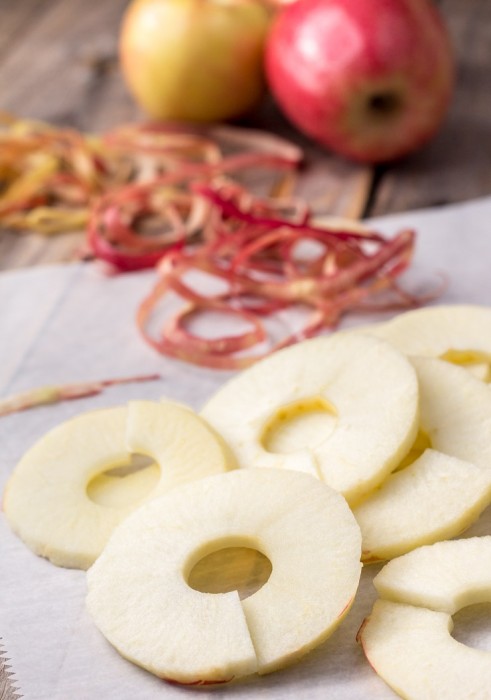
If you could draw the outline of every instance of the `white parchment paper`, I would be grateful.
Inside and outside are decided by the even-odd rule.
[[[205,370],[159,357],[139,339],[133,320],[135,309],[153,281],[153,272],[103,278],[96,268],[86,265],[69,265],[0,274],[0,396],[47,384],[160,372],[163,378],[155,383],[119,386],[93,398],[46,407],[0,419],[0,492],[22,453],[50,428],[81,411],[122,403],[135,398],[157,399],[165,395],[198,408],[230,374]],[[19,688],[27,700],[156,699],[190,699],[197,691],[170,686],[121,658],[99,634],[85,610],[85,572],[61,569],[32,554],[11,532],[0,513],[0,635],[10,657]],[[417,254],[406,282],[414,288],[435,280],[437,273],[446,273],[450,285],[439,303],[491,303],[491,198],[456,206],[388,217],[376,223],[387,234],[406,226],[418,230]],[[200,697],[261,698],[275,699],[298,698],[341,700],[388,700],[397,696],[371,671],[355,641],[356,632],[375,599],[371,581],[378,568],[366,567],[355,604],[344,623],[326,643],[295,666],[275,674],[200,693]],[[491,513],[489,508],[468,534],[491,534]],[[480,637],[491,636],[491,626],[481,628]],[[350,321],[367,323],[367,317]]]

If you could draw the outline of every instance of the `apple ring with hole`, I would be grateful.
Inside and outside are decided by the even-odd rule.
[[[364,327],[359,330],[385,339],[405,354],[440,358],[449,362],[463,366],[484,382],[491,382],[491,308],[477,305],[443,305],[412,310],[399,315],[385,323]]]
[[[302,342],[275,353],[230,380],[204,406],[201,415],[220,432],[235,453],[240,467],[270,467],[295,469],[316,476],[344,495],[350,505],[376,487],[399,463],[414,442],[418,424],[418,389],[416,375],[408,359],[385,342],[375,338],[354,334],[334,334]]]
[[[122,656],[166,680],[191,685],[221,683],[253,673],[268,673],[292,662],[325,640],[341,621],[353,602],[361,572],[361,539],[358,525],[342,496],[315,478],[295,471],[271,469],[246,469],[213,476],[183,486],[141,507],[116,529],[101,555],[88,572],[88,610],[100,631]],[[190,572],[201,559],[212,552],[235,546],[258,549],[272,564],[270,577],[258,591],[241,601],[236,590],[225,593],[203,593],[188,586]]]
[[[410,358],[418,377],[420,393],[420,431],[416,444],[402,464],[401,469],[388,476],[378,489],[354,508],[354,514],[362,532],[364,562],[371,563],[401,555],[416,547],[459,535],[473,523],[491,502],[491,393],[488,387],[462,368],[434,358]]]
[[[407,700],[432,700],[439,697],[448,700],[491,700],[491,652],[469,647],[451,636],[453,625],[452,615],[464,606],[491,601],[491,536],[441,542],[418,549],[388,563],[373,580],[381,599],[377,600],[370,615],[363,623],[358,636],[367,659],[374,670],[394,691]]]
[[[55,427],[30,448],[17,465],[6,487],[3,502],[3,510],[13,531],[37,554],[60,566],[85,569],[98,557],[112,531],[127,515],[148,498],[153,498],[182,483],[211,474],[225,471],[235,466],[234,458],[222,439],[198,416],[190,410],[171,402],[134,401],[127,406],[104,409],[82,414]],[[156,462],[146,470],[128,474],[123,478],[111,475],[111,468],[130,464],[132,452],[151,457]]]

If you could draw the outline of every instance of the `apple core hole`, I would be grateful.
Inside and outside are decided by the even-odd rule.
[[[250,596],[259,590],[267,581],[271,575],[272,567],[270,560],[258,550],[250,547],[236,546],[230,546],[209,553],[200,559],[192,568],[187,580],[189,586],[195,590],[205,593],[224,593],[237,590],[241,600]]]
[[[322,443],[334,431],[337,421],[337,413],[334,407],[322,397],[311,397],[281,407],[267,424],[262,436],[262,445],[268,451],[274,453],[292,453],[304,448],[312,449]]]
[[[484,651],[491,652],[491,602],[486,602],[467,606],[462,608],[452,616],[454,624],[452,636],[457,641],[470,647]]]
[[[402,101],[399,95],[391,91],[380,91],[382,92],[375,93],[369,96],[367,102],[368,111],[375,117],[385,117],[390,116],[398,112],[402,106]]]
[[[394,471],[400,471],[406,468],[416,461],[424,453],[426,449],[431,449],[432,445],[431,440],[427,433],[420,429],[418,432],[414,442],[407,454],[398,466]]]
[[[160,477],[160,469],[157,463],[150,457],[139,454],[132,454],[127,464],[114,465],[93,477],[87,485],[87,494],[90,500],[99,505],[106,507],[120,508],[139,502],[156,486]]]
[[[451,349],[440,355],[440,359],[465,368],[482,381],[487,383],[491,383],[491,355],[481,351],[477,351],[469,349],[465,350],[459,350]]]

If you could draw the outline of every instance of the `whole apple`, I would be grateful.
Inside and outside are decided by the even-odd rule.
[[[292,122],[308,135],[334,150],[354,160],[376,163],[396,159],[418,148],[433,136],[445,115],[452,92],[454,73],[452,51],[448,35],[440,16],[430,0],[300,0],[282,10],[273,25],[266,50],[266,73],[272,91],[278,103]]]
[[[158,119],[193,121],[210,121],[226,119],[240,114],[251,108],[261,96],[264,88],[263,55],[265,40],[271,16],[262,3],[255,0],[134,0],[125,13],[120,36],[120,56],[123,75],[136,100],[151,117]]]

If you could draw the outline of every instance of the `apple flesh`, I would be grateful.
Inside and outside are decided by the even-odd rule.
[[[141,504],[185,482],[233,468],[236,462],[220,437],[199,417],[190,410],[172,402],[135,401],[128,405],[85,413],[56,426],[27,451],[15,468],[4,493],[3,508],[9,525],[33,551],[59,566],[87,569],[101,552],[114,528]],[[122,504],[111,497],[110,481],[121,480],[105,476],[106,470],[128,464],[134,452],[149,456],[158,464],[150,473],[146,470],[127,475],[128,483],[124,491],[127,497]],[[95,478],[100,479],[98,499],[93,501],[90,486]]]
[[[477,305],[441,305],[413,310],[397,316],[388,322],[361,328],[361,332],[377,336],[387,341],[406,354],[441,358],[451,363],[463,366],[483,381],[490,382],[491,348],[491,308]]]
[[[150,116],[157,119],[205,122],[226,119],[242,114],[255,105],[263,93],[264,83],[262,62],[265,39],[270,20],[270,14],[260,2],[248,0],[136,0],[131,3],[124,16],[120,38],[120,52],[122,72],[127,84],[137,101]]]
[[[378,488],[353,510],[362,531],[364,561],[378,561],[400,555],[418,546],[458,535],[474,522],[491,501],[491,448],[490,439],[491,393],[488,387],[463,368],[432,357],[412,357],[411,361],[418,377],[420,401],[420,431],[414,448],[407,454],[417,458],[417,451],[423,454],[412,463],[390,475]]]
[[[234,452],[240,467],[271,467],[303,471],[315,475],[343,495],[351,505],[378,486],[399,463],[413,444],[418,428],[418,388],[416,374],[408,359],[383,341],[359,334],[341,333],[305,341],[277,352],[252,366],[225,384],[203,407],[202,416],[222,435]]]
[[[278,103],[292,122],[308,135],[337,152],[355,160],[375,163],[396,159],[420,147],[433,136],[445,115],[452,92],[454,71],[449,38],[437,10],[429,0],[303,0],[284,9],[273,25],[266,51],[266,71],[269,84]]]
[[[256,672],[264,674],[290,663],[326,639],[340,623],[354,599],[360,576],[361,533],[343,497],[313,477],[296,472],[271,469],[247,469],[216,475],[182,487],[148,503],[126,519],[114,533],[104,551],[88,572],[88,609],[100,631],[123,656],[160,677],[182,684],[201,685],[226,681]],[[241,601],[237,591],[211,594],[195,590],[188,585],[189,573],[204,556],[224,548],[239,546],[257,549],[269,559],[273,567],[268,581],[255,593]]]
[[[491,536],[441,542],[415,550],[388,563],[373,580],[381,599],[377,600],[370,615],[363,623],[358,636],[367,659],[378,675],[402,697],[412,700],[439,698],[454,700],[488,699],[491,686],[491,652],[469,647],[459,642],[451,636],[453,625],[452,614],[461,608],[476,603],[491,602]]]

